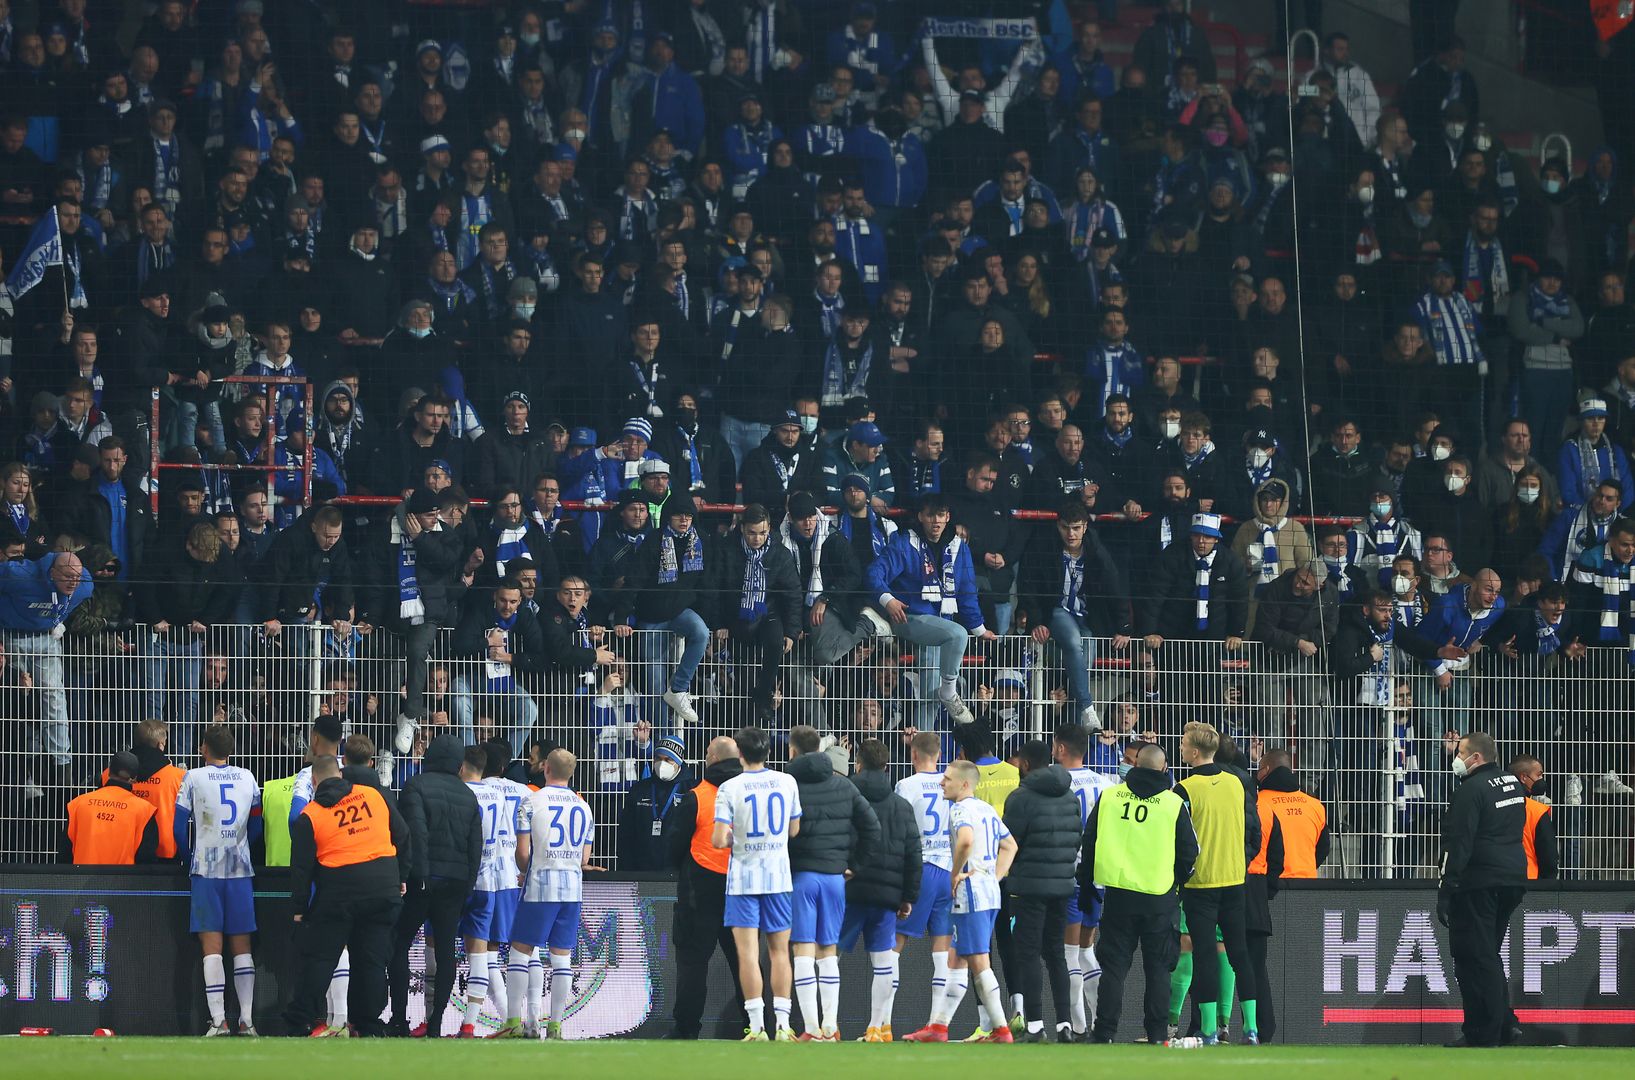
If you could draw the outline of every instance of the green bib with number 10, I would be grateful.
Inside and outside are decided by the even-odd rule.
[[[1183,802],[1173,791],[1165,790],[1149,798],[1138,797],[1125,783],[1103,792],[1098,805],[1094,868],[1094,880],[1097,885],[1151,895],[1163,895],[1174,889],[1175,833]]]

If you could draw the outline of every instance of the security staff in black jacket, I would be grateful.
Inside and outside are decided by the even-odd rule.
[[[432,1001],[428,1003],[428,1037],[435,1037],[457,976],[455,942],[463,907],[477,880],[484,846],[480,813],[475,794],[458,776],[465,750],[456,736],[440,735],[426,749],[422,771],[405,784],[401,794],[402,808],[411,836],[405,877],[408,883],[403,913],[399,922],[391,962],[392,1031],[406,1035],[410,948],[423,923],[430,919],[436,969]]]
[[[821,913],[823,895],[844,890],[843,874],[869,863],[880,842],[880,826],[873,810],[858,789],[834,772],[833,758],[820,750],[820,734],[810,725],[798,725],[789,730],[790,762],[787,773],[798,782],[802,814],[799,832],[789,842],[790,867],[795,881],[795,904],[801,904],[803,892],[816,895]],[[815,991],[821,980],[830,978],[838,989],[838,924],[830,938],[820,924],[814,934],[803,935],[798,925],[791,941],[796,989],[806,1030],[815,1036],[828,1025],[838,1029],[838,1017],[825,1017],[820,1024]],[[811,995],[800,995],[803,977],[813,979]],[[814,940],[795,940],[802,935]]]
[[[855,936],[862,935],[872,968],[871,1012],[868,1030],[878,1036],[890,1031],[899,967],[899,956],[894,947],[897,920],[907,918],[918,900],[924,862],[917,814],[907,801],[896,793],[887,772],[891,752],[881,740],[870,738],[859,743],[856,751],[857,771],[851,781],[872,809],[880,826],[880,842],[869,861],[855,867],[845,889],[847,913],[843,926],[841,946],[849,949]]]
[[[1014,924],[1013,944],[1020,967],[1020,985],[1027,1022],[1026,1042],[1045,1042],[1040,969],[1041,958],[1049,978],[1057,1025],[1056,1042],[1072,1042],[1068,970],[1061,944],[1064,938],[1067,900],[1075,891],[1074,870],[1082,835],[1078,806],[1066,769],[1052,763],[1051,746],[1042,740],[1030,740],[1021,749],[1021,785],[1008,797],[1002,818],[1020,848],[1004,883]]]
[[[1448,928],[1455,975],[1464,1005],[1463,1036],[1451,1046],[1495,1046],[1513,1042],[1521,1033],[1510,1007],[1500,947],[1512,916],[1526,889],[1526,859],[1523,844],[1527,792],[1518,779],[1501,768],[1494,739],[1486,733],[1473,732],[1460,739],[1452,769],[1459,780],[1442,823],[1443,863],[1437,902],[1438,921]]]
[[[707,997],[707,971],[718,944],[721,949],[735,989],[719,1034],[736,1038],[745,1025],[744,1001],[739,980],[736,945],[731,929],[724,926],[725,885],[730,851],[713,848],[714,804],[719,786],[743,771],[735,740],[725,735],[712,740],[706,750],[702,780],[682,797],[664,819],[663,834],[672,861],[678,868],[674,932],[677,954],[677,985],[672,1030],[667,1039],[698,1039]]]
[[[313,761],[314,798],[291,823],[290,889],[301,957],[300,977],[284,1016],[291,1034],[306,1034],[323,1019],[325,995],[342,950],[349,950],[351,967],[349,1010],[355,1002],[354,1023],[360,1036],[384,1034],[379,1018],[386,1000],[385,978],[393,928],[402,905],[406,864],[400,855],[410,849],[409,831],[403,816],[388,806],[377,790],[342,778],[339,760],[324,754]]]

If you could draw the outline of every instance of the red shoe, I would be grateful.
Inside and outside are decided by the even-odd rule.
[[[428,1029],[427,1023],[422,1022],[410,1031],[410,1038],[422,1038],[426,1037]]]
[[[823,1041],[822,1037],[809,1031],[799,1034],[795,1041],[800,1042],[810,1042]]]
[[[997,1043],[1010,1044],[1015,1041],[1008,1026],[1001,1023],[992,1033],[980,1041],[984,1043]]]
[[[464,1039],[472,1039],[477,1038],[473,1024],[462,1024],[459,1029],[457,1037]]]
[[[946,1043],[948,1039],[948,1030],[946,1025],[928,1023],[925,1027],[902,1037],[901,1041],[908,1042],[931,1043]]]

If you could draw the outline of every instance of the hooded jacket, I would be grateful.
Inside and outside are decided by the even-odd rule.
[[[846,904],[897,910],[903,904],[918,903],[922,864],[922,847],[917,816],[908,802],[895,793],[888,775],[884,771],[864,770],[854,775],[851,781],[872,810],[880,827],[880,841],[871,858],[853,868],[853,876],[846,884]]]
[[[1029,771],[1006,801],[1003,818],[1019,848],[1004,885],[1008,894],[1049,899],[1065,898],[1074,894],[1074,864],[1083,834],[1080,825],[1078,800],[1072,795],[1070,777],[1063,767],[1055,764]]]
[[[373,446],[349,385],[335,380],[325,387],[313,420],[314,428],[313,445],[328,454],[335,466],[350,488],[355,488],[369,480],[367,473]],[[345,421],[339,424],[330,419],[324,406],[331,398],[337,396],[346,398],[352,406]]]
[[[1199,852],[1189,806],[1183,801],[1176,824],[1174,840],[1174,886],[1164,895],[1151,895],[1110,887],[1106,891],[1106,911],[1118,914],[1149,914],[1173,911],[1177,903],[1176,888],[1191,877]],[[1076,874],[1081,898],[1094,891],[1095,846],[1099,829],[1099,812],[1108,802],[1101,798],[1092,809],[1083,836],[1080,861]],[[1124,782],[1133,794],[1145,800],[1173,787],[1166,772],[1138,766],[1131,769]]]
[[[475,885],[484,848],[479,805],[469,786],[458,778],[464,749],[458,737],[443,734],[434,739],[425,752],[422,772],[408,780],[401,793],[402,812],[412,839],[404,877],[416,879],[439,878],[465,882],[468,890]]]
[[[328,868],[318,864],[316,842],[310,819],[305,813],[294,816],[290,826],[290,888],[295,914],[309,915],[320,902],[329,906],[356,900],[397,899],[406,876],[403,854],[410,849],[411,839],[405,816],[389,801],[391,839],[398,854],[340,867]],[[327,809],[334,806],[353,792],[354,782],[343,777],[330,777],[317,785],[312,802]]]
[[[819,751],[800,755],[791,762],[787,771],[798,783],[802,810],[801,830],[790,842],[791,871],[837,875],[866,865],[873,860],[881,842],[881,828],[875,813],[859,789],[835,773],[828,753]]]

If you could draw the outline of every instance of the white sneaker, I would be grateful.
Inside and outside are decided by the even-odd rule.
[[[1609,770],[1596,779],[1595,794],[1623,796],[1635,794],[1635,789],[1624,783],[1615,770]]]
[[[1101,730],[1103,726],[1098,713],[1093,705],[1087,705],[1081,710],[1080,723],[1091,732],[1096,732]]]
[[[948,713],[951,720],[955,725],[967,724],[974,722],[974,717],[970,709],[956,693],[952,693],[944,699],[939,692],[938,699]]]
[[[1576,774],[1567,776],[1562,802],[1563,805],[1574,806],[1581,805],[1583,800],[1583,779]]]
[[[394,755],[389,751],[383,750],[377,753],[375,767],[378,776],[383,787],[390,788],[392,785],[394,769]]]
[[[663,696],[663,701],[672,709],[679,724],[697,724],[698,716],[692,705],[689,694],[682,692],[671,691],[667,690]]]
[[[238,1023],[237,1033],[239,1036],[255,1038],[259,1038],[259,1033],[253,1025],[243,1020]]]
[[[230,1030],[225,1021],[218,1023],[212,1023],[203,1036],[207,1038],[211,1037],[226,1036],[231,1034]]]
[[[393,743],[397,753],[406,754],[412,752],[414,735],[419,726],[417,721],[405,716],[400,716],[397,724],[397,728]]]

